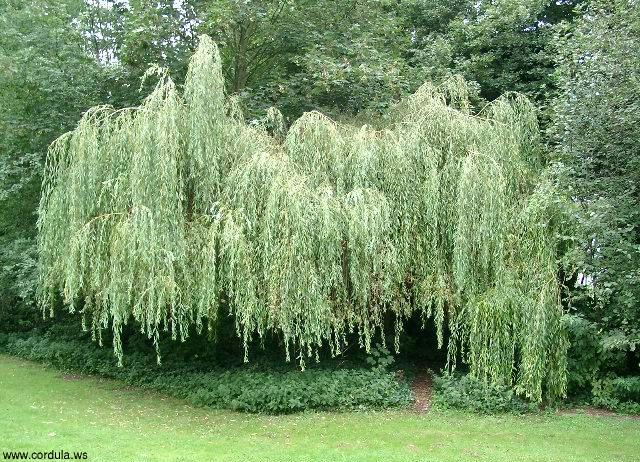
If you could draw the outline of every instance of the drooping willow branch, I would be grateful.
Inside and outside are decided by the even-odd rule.
[[[460,356],[478,377],[512,385],[535,401],[564,394],[566,341],[562,329],[555,259],[558,197],[544,170],[534,109],[525,98],[509,94],[490,105],[480,118],[470,114],[465,83],[458,78],[437,89],[427,83],[399,107],[391,125],[383,131],[338,124],[318,112],[306,113],[283,133],[280,113],[271,109],[268,119],[277,133],[245,123],[233,100],[225,99],[218,48],[204,36],[189,68],[184,92],[181,96],[166,75],[139,108],[116,111],[100,106],[87,112],[76,129],[51,144],[45,172],[39,222],[41,303],[48,307],[60,292],[72,311],[78,308],[90,319],[96,337],[106,327],[113,329],[115,354],[122,359],[120,331],[132,319],[157,344],[161,329],[184,340],[191,326],[215,325],[220,307],[234,315],[238,333],[247,348],[253,335],[274,331],[284,337],[288,358],[291,345],[301,352],[301,362],[327,343],[336,354],[344,347],[348,332],[357,332],[364,349],[382,332],[385,314],[395,315],[398,335],[404,319],[416,311],[435,319],[441,345],[445,321],[451,333],[448,349],[451,367]]]

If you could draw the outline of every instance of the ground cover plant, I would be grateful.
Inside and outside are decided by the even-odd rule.
[[[117,379],[130,386],[157,391],[184,400],[192,405],[254,413],[280,414],[312,410],[343,410],[407,407],[411,400],[409,383],[397,379],[396,374],[381,367],[312,367],[303,372],[295,367],[274,367],[273,363],[238,366],[223,365],[195,359],[189,361],[171,360],[161,366],[156,365],[153,356],[139,351],[126,355],[124,367],[118,367],[111,352],[83,339],[74,340],[49,334],[39,335],[0,334],[0,352],[49,365],[68,374],[87,374]]]
[[[456,375],[447,373],[434,377],[433,406],[438,409],[456,409],[476,412],[482,414],[489,414],[510,413],[521,414],[539,411],[538,407],[517,396],[512,388],[504,385],[496,385],[488,384],[470,375]]]
[[[477,116],[471,114],[465,83],[456,77],[438,89],[427,83],[399,107],[391,125],[383,130],[338,124],[317,112],[305,113],[285,134],[278,111],[271,110],[264,127],[246,125],[233,100],[224,97],[219,54],[214,43],[204,36],[190,64],[182,96],[164,71],[154,91],[139,108],[118,110],[103,106],[88,110],[76,129],[53,142],[47,160],[39,218],[40,301],[52,311],[60,292],[71,311],[78,310],[100,342],[102,329],[112,327],[116,356],[122,360],[120,333],[124,324],[133,322],[157,344],[162,329],[184,341],[190,327],[214,326],[220,316],[234,315],[237,332],[247,349],[252,338],[272,331],[283,337],[287,360],[293,352],[303,367],[324,343],[335,355],[345,347],[347,333],[356,332],[361,346],[368,350],[391,314],[398,335],[403,320],[416,310],[435,320],[440,345],[445,325],[451,333],[448,347],[450,368],[461,357],[480,380],[509,385],[534,401],[562,396],[566,388],[566,341],[560,320],[562,315],[556,271],[557,231],[562,219],[562,204],[545,169],[534,107],[522,96],[508,95],[493,102]]]

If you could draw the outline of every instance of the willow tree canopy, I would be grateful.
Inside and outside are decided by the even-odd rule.
[[[292,346],[303,361],[327,344],[335,355],[344,347],[348,333],[356,332],[364,349],[381,333],[385,316],[395,315],[397,335],[404,319],[416,311],[435,320],[442,345],[444,323],[451,333],[448,348],[451,367],[461,357],[479,378],[512,385],[535,401],[565,393],[565,340],[557,279],[555,230],[557,213],[553,186],[545,176],[534,107],[516,94],[498,99],[477,116],[471,114],[464,82],[458,78],[437,89],[427,83],[402,104],[386,130],[341,125],[317,112],[306,113],[284,133],[280,113],[271,109],[266,126],[247,125],[233,101],[225,99],[218,49],[205,36],[192,59],[182,96],[166,74],[139,108],[116,110],[104,105],[87,111],[75,130],[62,136],[49,149],[40,208],[41,302],[50,307],[59,292],[73,312],[76,307],[90,319],[96,337],[105,328],[113,328],[115,354],[121,359],[120,331],[132,319],[157,343],[160,330],[169,330],[174,338],[186,338],[190,326],[214,325],[221,309],[234,315],[237,331],[247,347],[253,335],[272,331],[284,337],[288,356]]]

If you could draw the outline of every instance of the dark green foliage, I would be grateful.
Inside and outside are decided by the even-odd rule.
[[[589,399],[591,390],[601,374],[623,369],[625,365],[625,353],[621,349],[608,347],[603,341],[603,336],[596,323],[587,320],[580,316],[572,315],[566,317],[567,330],[569,334],[570,347],[568,353],[568,394],[575,398]]]
[[[612,374],[604,378],[596,380],[593,385],[593,394],[592,403],[618,412],[632,414],[640,414],[640,376],[624,377],[619,377]]]
[[[37,248],[33,239],[20,238],[14,233],[3,236],[4,245],[0,247],[0,331],[22,331],[32,329],[41,317],[41,311],[35,307],[36,275]]]
[[[264,1],[219,0],[200,4],[197,9],[204,20],[198,32],[209,34],[220,45],[228,91],[241,96],[251,117],[258,117],[271,105],[279,108],[289,123],[306,111],[319,110],[335,117],[356,114],[362,110],[379,115],[393,101],[416,89],[421,82],[421,76],[412,70],[403,55],[411,43],[411,34],[403,19],[404,6],[391,1],[331,0],[286,0]]]
[[[385,347],[381,345],[376,345],[375,347],[371,348],[370,353],[366,359],[367,364],[368,364],[375,369],[384,370],[386,369],[395,362],[395,359],[389,350]]]
[[[100,84],[108,73],[85,53],[85,42],[79,30],[72,26],[73,20],[83,13],[83,2],[79,0],[44,1],[22,0],[8,0],[0,3],[0,260],[0,330],[15,327],[18,331],[31,327],[37,310],[33,304],[36,284],[35,265],[36,254],[35,235],[36,210],[40,194],[42,161],[49,143],[72,125],[86,108],[96,103],[101,92]]]
[[[556,140],[561,144],[559,148],[568,169],[566,183],[585,212],[580,215],[584,236],[577,266],[581,273],[592,279],[593,285],[579,277],[576,284],[586,284],[586,289],[576,293],[585,315],[608,331],[619,330],[625,337],[623,348],[628,349],[640,341],[640,209],[640,158],[638,152],[640,142],[640,9],[631,2],[622,0],[610,2],[595,2],[587,12],[591,19],[581,21],[567,39],[567,50],[559,76],[564,93],[556,108]]]
[[[81,340],[64,339],[53,333],[44,336],[34,335],[0,334],[0,351],[31,360],[42,362],[65,371],[87,374],[94,374],[120,380],[129,385],[161,392],[187,401],[195,405],[249,412],[288,413],[309,410],[338,410],[384,408],[407,405],[411,398],[408,385],[397,381],[393,373],[378,368],[370,369],[309,369],[304,372],[293,369],[272,369],[256,366],[238,368],[220,367],[206,367],[196,360],[192,363],[170,363],[160,367],[155,364],[155,355],[138,352],[128,355],[124,361],[126,367],[120,368],[115,365],[111,351]]]
[[[413,28],[415,36],[414,47],[409,53],[410,61],[418,72],[424,72],[426,78],[438,80],[448,73],[455,72],[461,73],[470,81],[476,82],[483,98],[489,101],[508,91],[518,91],[535,100],[543,110],[555,90],[552,72],[556,65],[555,58],[556,53],[552,26],[563,20],[572,20],[572,8],[580,0],[504,0],[497,2],[477,2],[462,0],[443,2],[436,0],[411,0],[406,14],[408,26]]]
[[[633,363],[630,367],[627,353],[615,342],[620,339],[612,338],[610,334],[601,332],[598,324],[587,320],[582,317],[573,315],[567,317],[567,329],[571,346],[568,352],[568,395],[574,401],[581,403],[604,407],[617,412],[636,414],[640,413],[640,376],[636,375],[619,376],[620,373],[633,373]]]
[[[522,413],[535,411],[537,406],[517,396],[510,387],[488,384],[470,375],[447,374],[434,377],[434,386],[433,403],[434,407],[442,409],[451,409],[470,410],[481,414],[510,413]]]
[[[640,8],[637,2],[626,0],[600,0],[591,2],[580,10],[581,17],[573,26],[562,30],[559,38],[560,66],[556,74],[561,93],[554,106],[554,122],[551,132],[553,142],[565,167],[563,182],[579,207],[575,217],[578,226],[575,249],[572,254],[575,275],[568,285],[568,300],[573,312],[581,317],[571,324],[574,344],[570,352],[570,382],[575,394],[589,395],[611,372],[620,375],[640,374],[640,253],[640,85]]]

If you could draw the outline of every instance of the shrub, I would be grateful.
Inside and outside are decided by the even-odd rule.
[[[579,316],[568,316],[566,324],[571,344],[568,354],[568,382],[570,398],[578,402],[603,407],[618,412],[640,414],[640,376],[631,374],[637,374],[637,369],[626,367],[627,352],[616,343],[616,338],[608,332],[602,332],[598,325]],[[620,376],[621,372],[627,376]]]
[[[95,374],[120,380],[129,385],[158,391],[187,401],[195,405],[249,412],[280,413],[289,413],[307,410],[338,410],[383,408],[407,405],[411,399],[408,385],[395,379],[394,374],[381,368],[365,369],[309,369],[303,372],[296,370],[270,370],[260,366],[248,366],[226,369],[218,367],[202,370],[176,364],[157,366],[153,355],[133,352],[125,358],[125,367],[117,367],[112,352],[82,340],[61,340],[46,336],[30,336],[15,334],[0,334],[0,351],[27,359],[44,363],[69,372]]]
[[[640,376],[620,377],[613,375],[594,381],[592,391],[592,404],[604,407],[613,411],[630,414],[640,414]]]
[[[445,374],[434,378],[434,386],[433,404],[435,408],[468,410],[484,414],[505,413],[503,412],[518,413],[532,412],[538,408],[534,405],[517,396],[511,387],[488,384],[470,375]]]

